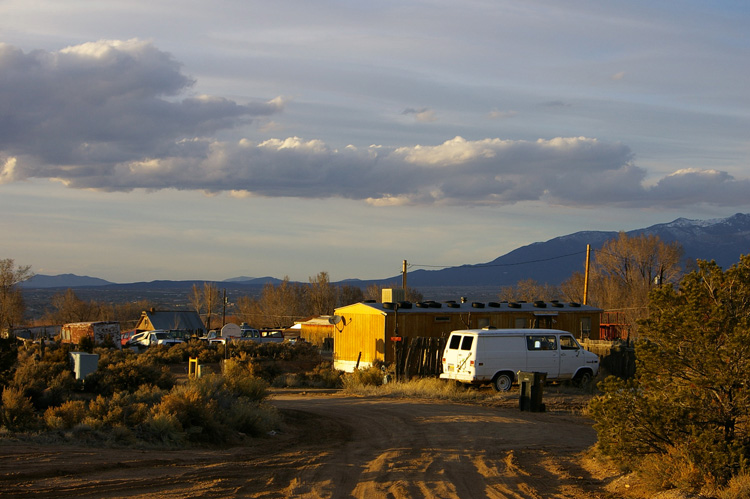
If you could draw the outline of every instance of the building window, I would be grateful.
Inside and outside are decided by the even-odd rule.
[[[490,319],[488,318],[479,318],[477,321],[477,327],[481,329],[481,328],[485,328],[489,326],[490,324]]]
[[[591,317],[583,317],[580,324],[581,328],[581,338],[585,340],[589,338],[591,333]]]
[[[435,316],[434,319],[435,322],[450,322],[450,317],[446,316]]]
[[[527,327],[525,318],[515,318],[515,328],[520,329],[526,328]]]

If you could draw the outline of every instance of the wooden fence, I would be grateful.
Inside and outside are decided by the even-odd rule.
[[[614,375],[625,379],[631,378],[635,375],[636,367],[636,362],[635,349],[632,342],[612,341],[604,341],[588,340],[583,345],[586,349],[598,355],[600,359],[600,366],[601,370],[608,374]]]
[[[442,367],[442,356],[445,346],[446,338],[438,337],[411,337],[407,341],[397,342],[395,345],[395,374],[397,379],[402,380],[407,380],[414,376],[425,377],[437,376],[441,373]]]

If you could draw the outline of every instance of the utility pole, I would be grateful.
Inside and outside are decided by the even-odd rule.
[[[406,293],[407,283],[407,260],[403,260],[402,269],[402,288],[404,289],[404,293]]]
[[[583,305],[587,305],[588,291],[589,272],[590,262],[590,244],[587,244],[586,258],[585,267],[584,292],[583,297]]]
[[[227,301],[226,288],[224,288],[223,293],[223,301],[222,322],[222,327],[227,324],[226,323],[226,309]]]

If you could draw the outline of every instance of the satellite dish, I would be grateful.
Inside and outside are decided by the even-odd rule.
[[[328,318],[329,322],[329,323],[335,325],[339,324],[342,320],[342,316],[334,315]]]

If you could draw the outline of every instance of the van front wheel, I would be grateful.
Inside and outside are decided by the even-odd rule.
[[[511,389],[513,381],[513,376],[507,373],[498,373],[493,379],[492,383],[493,387],[496,391],[501,392],[507,391]]]

